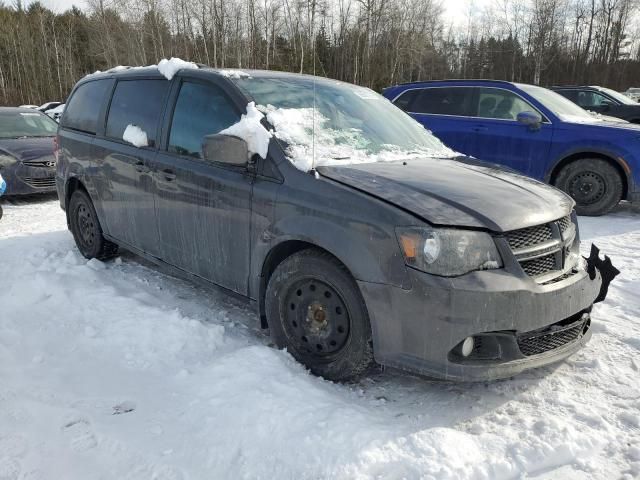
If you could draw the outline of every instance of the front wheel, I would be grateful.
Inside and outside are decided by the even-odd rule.
[[[576,211],[579,215],[594,216],[604,215],[613,209],[621,201],[623,190],[623,181],[617,169],[606,160],[597,159],[583,159],[575,161],[562,168],[558,175],[554,184],[573,198],[576,202]]]
[[[279,348],[286,348],[297,360],[305,365],[314,373],[330,380],[342,381],[355,378],[365,373],[373,362],[373,353],[370,323],[365,305],[356,283],[346,268],[331,255],[315,249],[308,249],[294,254],[282,262],[275,270],[268,283],[265,301],[267,319],[272,338]]]
[[[79,250],[84,257],[90,259],[95,258],[101,260],[106,259],[116,254],[119,246],[105,239],[94,207],[90,198],[86,192],[82,190],[75,190],[71,196],[68,211],[70,229],[72,233],[76,244]]]

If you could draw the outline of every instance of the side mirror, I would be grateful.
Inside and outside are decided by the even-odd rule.
[[[539,129],[542,122],[542,116],[536,112],[530,111],[520,112],[517,116],[517,121],[522,124],[528,126],[530,129],[535,130]]]
[[[208,161],[222,163],[239,166],[247,166],[249,157],[247,142],[243,139],[232,135],[216,134],[211,134],[203,138],[202,148],[204,159]]]
[[[608,101],[604,101],[600,105],[603,111],[609,111],[611,108],[613,104],[613,103]]]

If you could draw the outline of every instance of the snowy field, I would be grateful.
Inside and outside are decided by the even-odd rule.
[[[56,199],[4,200],[5,216],[0,222],[0,480],[179,479],[493,479],[640,479],[640,213],[624,205],[605,218],[581,218],[584,253],[592,240],[623,270],[612,286],[608,300],[594,309],[594,335],[590,344],[563,364],[495,383],[457,385],[388,372],[367,378],[356,384],[338,385],[311,376],[286,353],[269,347],[269,338],[257,329],[255,313],[236,301],[165,275],[127,254],[111,262],[86,261],[77,252]]]

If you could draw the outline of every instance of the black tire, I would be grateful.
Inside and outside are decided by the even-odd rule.
[[[576,202],[576,211],[579,215],[594,216],[604,215],[612,210],[622,198],[623,190],[623,181],[617,169],[606,160],[594,158],[588,158],[575,161],[562,168],[556,178],[554,185],[570,195]]]
[[[366,307],[356,283],[346,268],[331,255],[317,249],[308,249],[296,253],[286,259],[278,266],[269,280],[266,292],[265,305],[267,319],[272,339],[279,348],[285,348],[300,362],[308,367],[313,373],[330,380],[341,381],[354,379],[365,373],[373,363],[373,350],[370,324]]]
[[[105,239],[93,204],[87,193],[84,190],[78,189],[72,193],[67,212],[69,219],[70,229],[73,235],[76,245],[83,256],[88,259],[95,258],[101,260],[107,259],[115,255],[118,249],[117,245]]]

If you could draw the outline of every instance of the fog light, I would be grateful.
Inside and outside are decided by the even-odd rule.
[[[474,346],[474,341],[473,337],[467,337],[463,342],[462,344],[461,351],[463,357],[467,357],[472,353]]]

